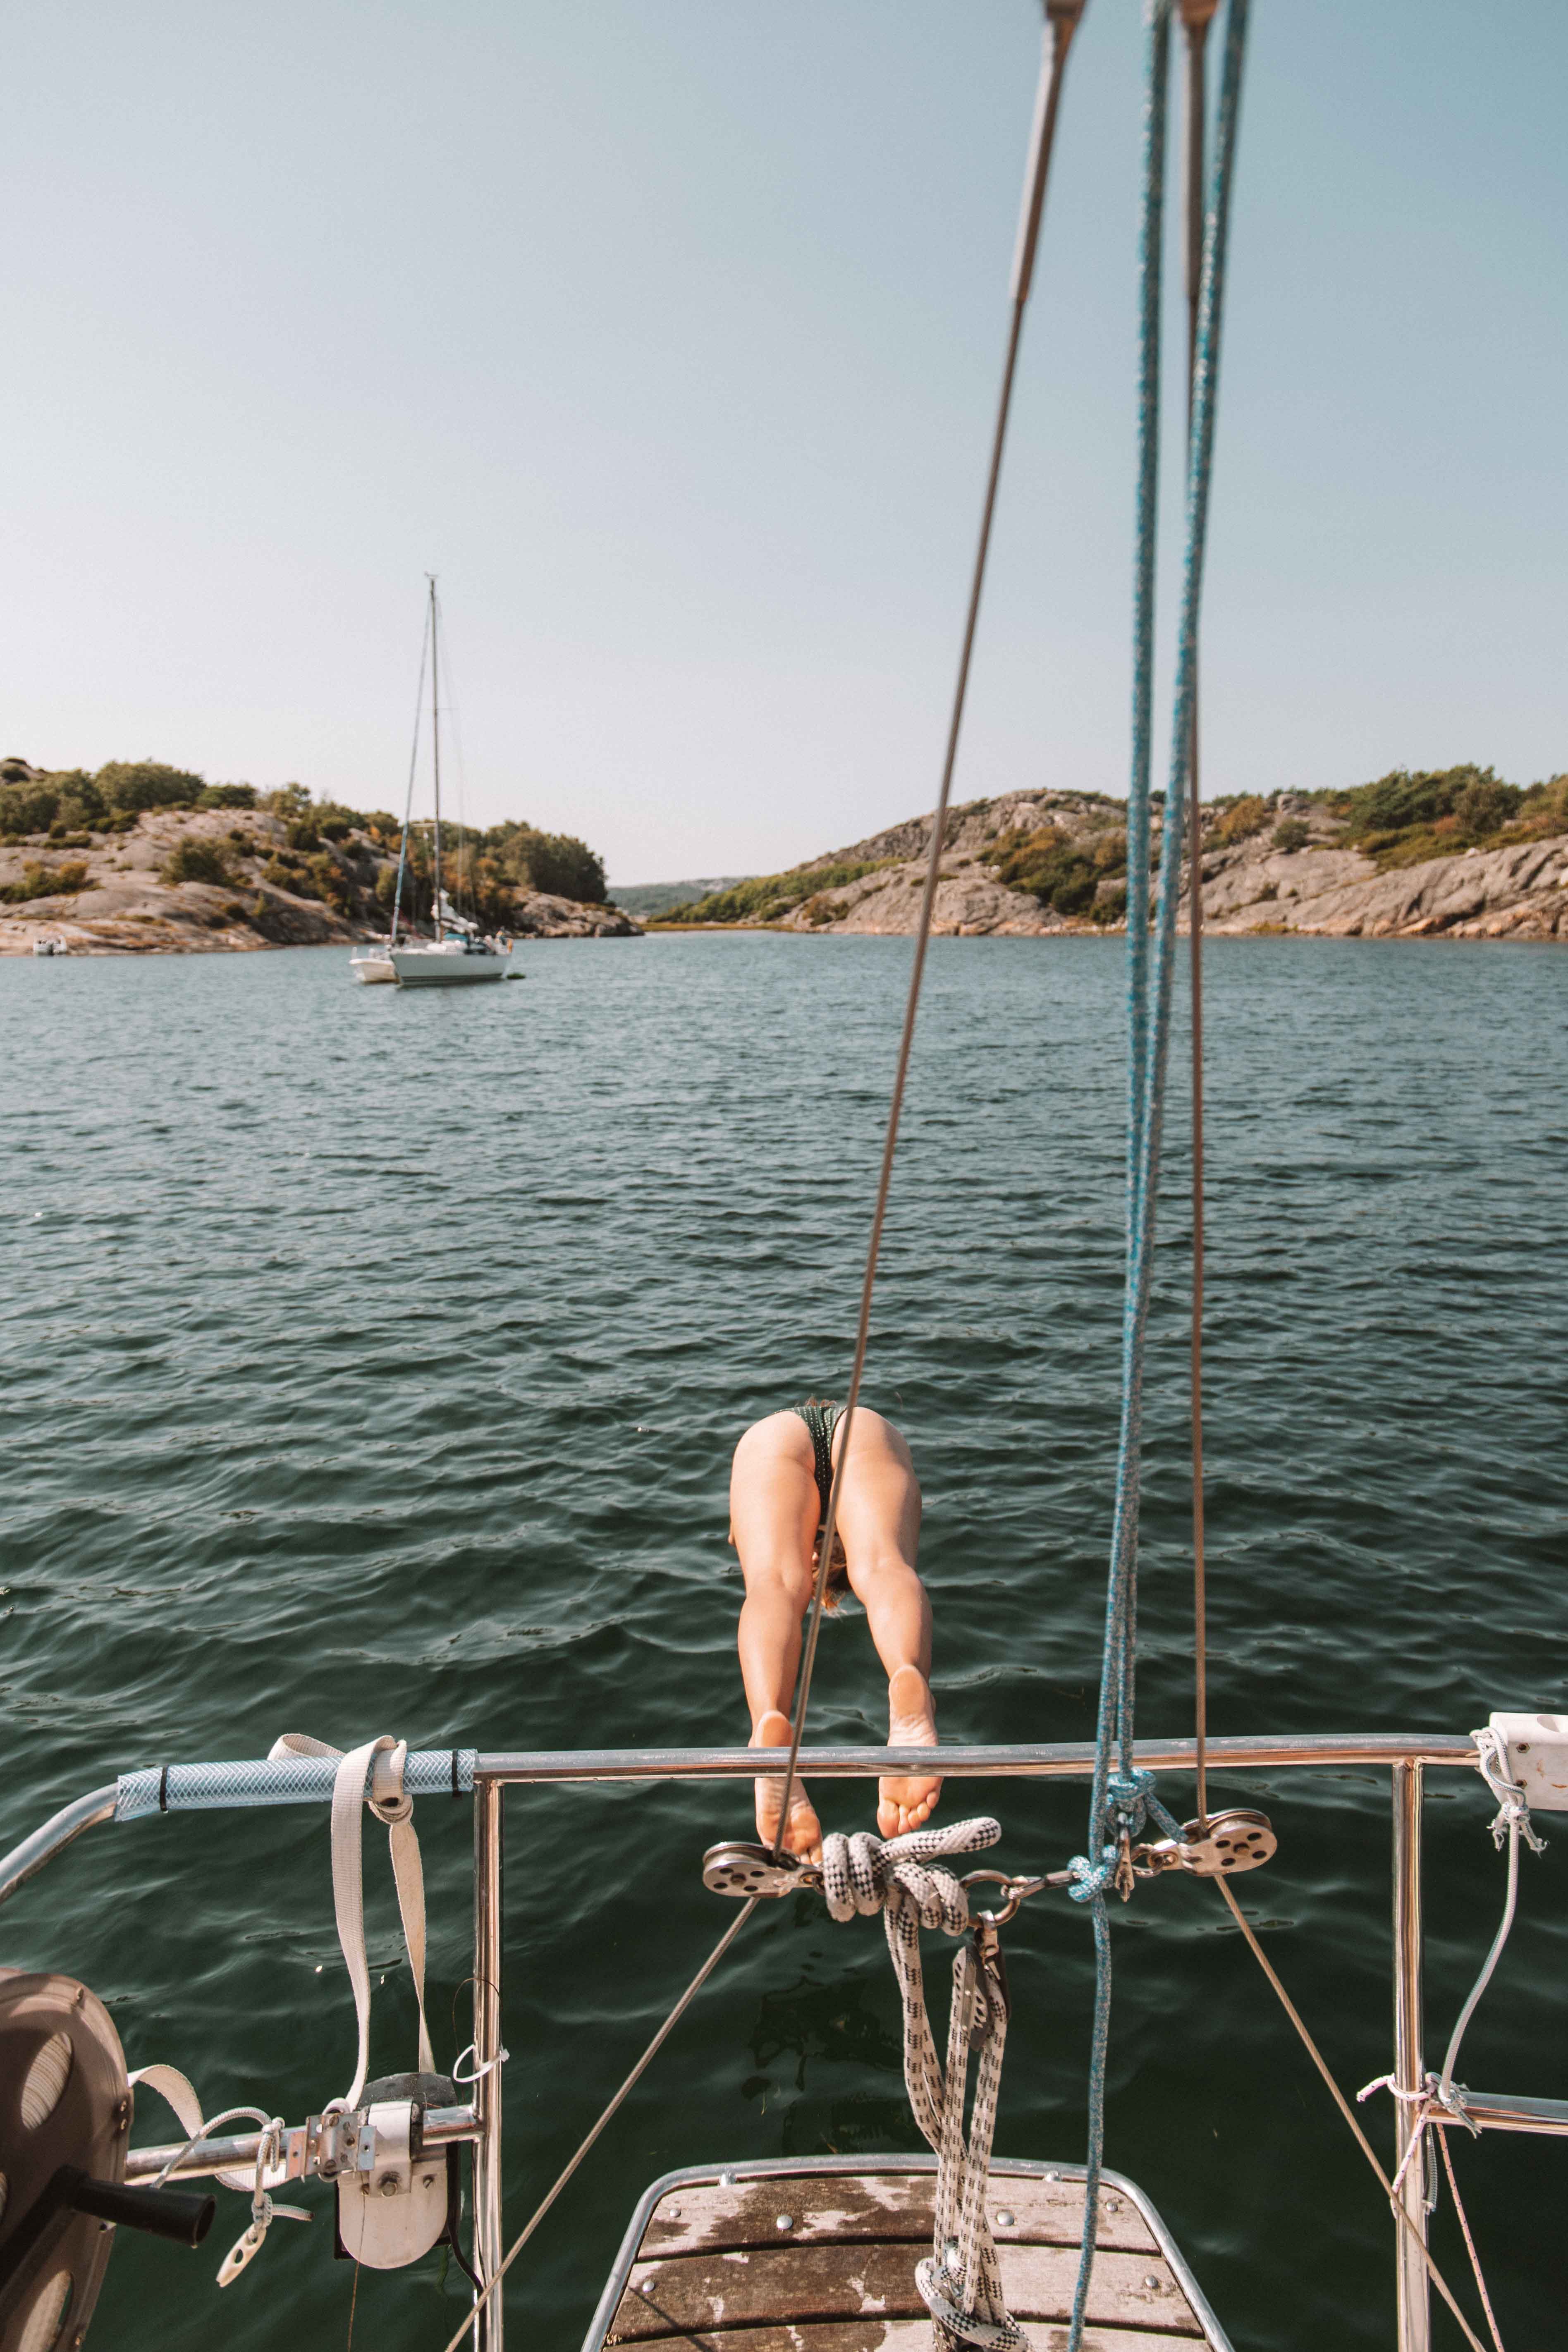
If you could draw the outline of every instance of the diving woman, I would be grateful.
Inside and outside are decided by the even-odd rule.
[[[731,1471],[730,1541],[738,1549],[746,1591],[736,1638],[754,1747],[788,1747],[791,1735],[789,1712],[801,1654],[803,1620],[810,1606],[834,1469],[844,1448],[843,1407],[815,1400],[763,1417],[744,1433],[735,1451]],[[847,1585],[861,1603],[889,1684],[889,1742],[893,1748],[937,1745],[931,1688],[931,1613],[927,1593],[915,1570],[922,1502],[909,1447],[892,1423],[865,1405],[857,1405],[849,1435],[824,1605],[834,1609]],[[923,1826],[937,1802],[942,1782],[937,1775],[891,1775],[879,1781],[878,1830],[887,1838]],[[823,1833],[814,1806],[797,1782],[784,1841],[787,1852],[819,1860]],[[754,1781],[757,1832],[770,1846],[776,1838],[783,1786],[778,1778]]]

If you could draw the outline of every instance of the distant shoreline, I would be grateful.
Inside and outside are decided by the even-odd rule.
[[[1511,939],[1568,944],[1568,773],[1526,789],[1502,782],[1489,770],[1465,768],[1414,775],[1402,772],[1342,793],[1239,795],[1202,806],[1203,926],[1215,935]],[[1100,794],[1038,789],[972,802],[947,814],[931,925],[933,936],[1045,936],[1125,932],[1129,853],[1126,804]],[[649,934],[718,929],[910,937],[919,928],[930,862],[931,818],[925,814],[775,875],[751,877],[688,906],[647,917]],[[1159,864],[1162,810],[1155,808],[1152,863]]]
[[[111,827],[6,839],[0,851],[0,956],[31,956],[37,940],[58,941],[68,956],[124,958],[161,954],[248,952],[298,946],[361,946],[386,937],[397,863],[395,848],[368,825],[331,824],[326,835],[259,807],[159,808],[135,813]],[[642,927],[619,909],[520,887],[510,902],[505,927],[518,939],[637,937]]]

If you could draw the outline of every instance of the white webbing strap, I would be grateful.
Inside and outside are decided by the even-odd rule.
[[[335,1913],[340,1943],[354,1995],[358,2036],[356,2071],[342,2105],[352,2108],[358,2103],[368,2071],[371,1988],[363,1924],[362,1812],[365,1802],[387,1827],[404,1935],[418,2011],[418,2071],[435,2072],[425,2008],[426,1913],[420,1850],[412,1821],[413,1801],[402,1788],[407,1745],[384,1734],[346,1753],[302,1734],[285,1734],[272,1746],[269,1759],[295,1754],[341,1758],[331,1801],[331,1833]],[[391,1794],[377,1795],[371,1785],[379,1755],[390,1756],[383,1784],[391,1783]]]
[[[132,2089],[143,2085],[161,2096],[173,2112],[186,2135],[186,2150],[208,2135],[200,2098],[189,2078],[180,2069],[157,2062],[129,2074],[127,2081]],[[247,2172],[231,2169],[217,2171],[215,2176],[222,2186],[246,2191],[252,2184]],[[247,2116],[259,2110],[242,2110]]]

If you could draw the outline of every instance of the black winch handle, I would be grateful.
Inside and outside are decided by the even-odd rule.
[[[194,2250],[201,2245],[214,2221],[216,2200],[213,2195],[164,2188],[138,2189],[93,2179],[77,2168],[64,2167],[49,2185],[62,2205],[112,2224],[153,2234]]]

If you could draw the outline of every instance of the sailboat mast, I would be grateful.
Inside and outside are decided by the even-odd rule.
[[[434,885],[435,936],[438,942],[445,937],[442,915],[440,765],[438,683],[438,611],[435,575],[429,575],[434,789]]]

